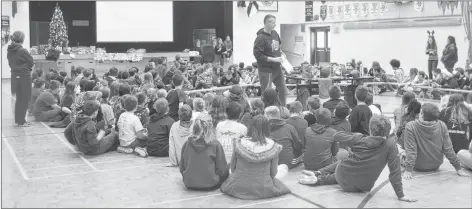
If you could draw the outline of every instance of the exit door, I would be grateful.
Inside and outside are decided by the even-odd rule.
[[[310,32],[311,52],[311,64],[328,63],[330,62],[330,28],[328,27],[313,27],[315,28],[311,28]]]

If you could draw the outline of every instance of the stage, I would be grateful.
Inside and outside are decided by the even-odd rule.
[[[97,76],[100,76],[107,72],[111,67],[115,67],[121,70],[126,70],[134,66],[139,68],[141,73],[144,69],[144,68],[152,58],[165,57],[167,58],[167,61],[174,61],[177,54],[179,54],[182,60],[188,61],[190,58],[188,52],[157,52],[155,53],[146,53],[141,61],[137,62],[129,62],[107,61],[100,62],[94,60],[94,54],[74,55],[76,57],[73,58],[68,54],[61,55],[57,63],[58,71],[66,71],[70,76],[70,70],[72,66],[81,66],[85,68],[91,68],[95,69]],[[34,68],[42,68],[47,72],[51,67],[56,65],[54,62],[45,60],[45,55],[32,55],[36,63]]]

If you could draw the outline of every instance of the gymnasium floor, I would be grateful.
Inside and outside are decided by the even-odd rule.
[[[303,166],[295,167],[283,181],[292,189],[292,194],[276,198],[253,201],[240,200],[225,196],[218,190],[210,192],[187,191],[182,183],[178,168],[171,168],[164,166],[169,162],[167,158],[145,158],[113,152],[94,157],[80,155],[65,139],[61,129],[50,129],[47,124],[35,122],[32,128],[19,128],[15,126],[11,107],[14,101],[10,94],[10,81],[2,81],[2,184],[2,207],[27,207],[42,208],[65,207],[233,207],[261,207],[265,208],[278,207],[295,207],[312,208],[327,207],[392,208],[415,207],[454,207],[472,208],[472,191],[471,178],[457,176],[447,159],[437,173],[414,173],[415,178],[403,182],[405,194],[420,201],[413,203],[406,203],[398,201],[388,179],[388,168],[386,167],[370,193],[346,193],[341,191],[339,186],[310,187],[301,185],[297,182]],[[399,106],[400,98],[392,96],[376,96],[375,102],[380,103],[387,116],[392,116],[393,109]]]

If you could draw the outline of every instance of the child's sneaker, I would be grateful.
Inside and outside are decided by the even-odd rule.
[[[148,157],[148,152],[147,154],[146,148],[137,147],[134,149],[134,153],[139,156],[144,158]]]
[[[133,148],[128,148],[120,146],[117,148],[117,152],[120,153],[130,154],[133,153]]]

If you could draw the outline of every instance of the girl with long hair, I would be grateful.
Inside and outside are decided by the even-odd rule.
[[[404,134],[403,132],[407,123],[411,121],[413,121],[419,118],[419,116],[421,109],[421,103],[420,103],[415,99],[414,99],[410,102],[409,102],[407,110],[401,118],[398,129],[397,128],[396,134],[397,138],[397,142],[404,150],[404,140],[403,136]]]
[[[426,55],[428,55],[428,68],[429,78],[432,79],[433,77],[433,73],[432,75],[433,70],[437,68],[438,62],[437,46],[436,41],[434,35],[434,30],[431,35],[428,38],[426,50]]]
[[[290,115],[289,111],[286,107],[282,106],[281,107],[281,103],[278,94],[274,88],[268,88],[263,92],[262,96],[262,100],[264,104],[265,107],[274,106],[278,107],[280,111],[281,115],[281,118],[286,119],[290,117]]]
[[[457,93],[450,96],[446,108],[443,109],[440,114],[440,120],[444,122],[449,130],[449,135],[451,139],[454,151],[456,153],[462,149],[467,149],[470,141],[470,124],[472,120],[472,112],[466,105],[464,101],[464,97],[460,94]]]
[[[278,156],[282,149],[281,145],[268,138],[270,134],[269,121],[264,115],[257,115],[254,119],[251,137],[245,137],[234,139],[234,153],[233,153],[230,166],[231,170],[231,174],[227,180],[222,184],[221,189],[222,193],[236,198],[253,200],[276,197],[290,193],[290,189],[283,183],[279,179],[283,177],[288,173],[288,169],[286,165],[278,165],[279,158]]]
[[[203,190],[211,190],[218,189],[222,183],[226,180],[229,174],[229,169],[228,169],[224,151],[222,146],[216,138],[213,128],[211,117],[207,114],[203,113],[198,116],[193,125],[192,130],[192,134],[184,144],[182,148],[182,157],[179,165],[185,186],[190,189]]]
[[[216,95],[212,103],[212,106],[209,112],[209,115],[211,115],[214,127],[216,127],[219,122],[227,119],[226,112],[226,107],[227,107],[229,102],[228,101],[224,96],[218,95]]]
[[[447,45],[446,45],[442,55],[441,60],[443,63],[446,69],[451,73],[453,72],[454,65],[457,63],[458,59],[458,51],[455,39],[456,38],[452,36],[448,36]]]

